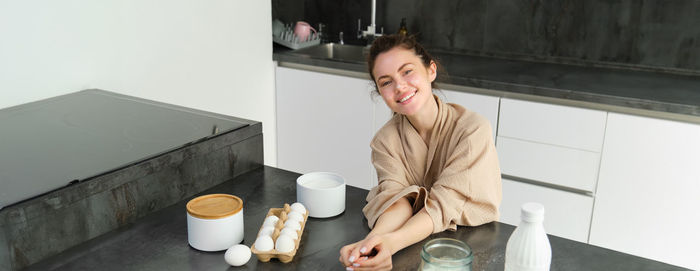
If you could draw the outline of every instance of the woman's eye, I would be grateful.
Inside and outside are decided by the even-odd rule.
[[[392,81],[384,81],[380,83],[380,87],[388,86],[391,82]]]
[[[409,69],[409,70],[404,71],[404,75],[406,75],[412,72],[413,71]]]

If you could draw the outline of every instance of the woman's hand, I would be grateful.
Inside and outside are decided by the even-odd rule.
[[[353,267],[353,262],[355,262],[355,258],[350,258],[350,255],[352,251],[354,251],[355,247],[363,241],[364,240],[362,240],[355,243],[347,245],[341,248],[340,252],[340,256],[339,260],[344,266],[349,267]]]
[[[347,270],[361,271],[368,270],[391,270],[392,266],[392,255],[394,252],[392,249],[390,234],[386,234],[382,235],[376,235],[355,243],[346,246],[341,249],[340,261],[347,267]]]
[[[378,220],[374,230],[363,240],[343,247],[340,252],[340,262],[344,264],[347,270],[352,270],[356,271],[365,270],[391,270],[392,266],[392,255],[398,251],[404,248],[422,240],[431,234],[433,229],[433,222],[426,210],[423,208],[409,219],[398,229],[394,231],[386,233],[375,231],[385,225],[390,219],[394,217],[394,213],[384,213]]]

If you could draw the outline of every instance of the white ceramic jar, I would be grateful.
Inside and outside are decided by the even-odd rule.
[[[193,248],[204,251],[218,251],[225,250],[236,244],[240,243],[243,239],[244,233],[243,208],[243,203],[241,199],[235,196],[226,194],[209,194],[192,199],[187,204],[187,218],[188,242]]]
[[[550,269],[551,259],[551,247],[547,235],[543,226],[544,214],[544,206],[538,203],[524,203],[521,208],[521,221],[508,240],[506,248],[505,263],[505,271],[544,271]]]
[[[316,218],[325,218],[335,216],[341,213],[345,210],[345,198],[346,186],[344,178],[338,174],[327,172],[312,172],[300,176],[297,180],[297,201],[304,205],[308,211],[308,216]]]

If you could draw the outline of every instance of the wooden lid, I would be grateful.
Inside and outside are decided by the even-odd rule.
[[[243,208],[243,203],[241,199],[235,196],[227,194],[211,194],[205,195],[193,199],[188,202],[186,206],[187,212],[194,217],[205,219],[216,219],[226,217],[237,213]]]

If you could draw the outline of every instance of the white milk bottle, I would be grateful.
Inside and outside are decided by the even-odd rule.
[[[510,237],[507,243],[505,257],[505,271],[532,271],[549,270],[551,261],[551,249],[549,241],[543,226],[544,214],[544,205],[537,203],[524,203],[521,208],[521,221]]]

